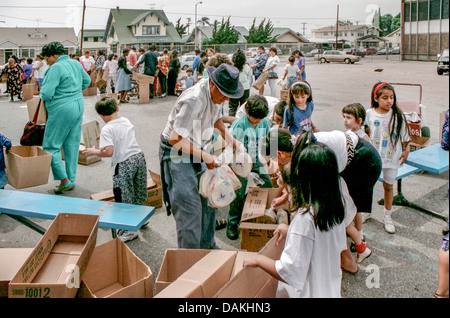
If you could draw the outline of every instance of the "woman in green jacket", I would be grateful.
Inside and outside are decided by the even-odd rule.
[[[45,103],[48,115],[44,137],[43,145],[43,149],[52,154],[51,168],[55,180],[59,180],[60,184],[54,189],[55,193],[59,194],[74,188],[78,159],[79,148],[81,137],[81,125],[83,117],[84,107],[84,99],[82,90],[88,87],[91,81],[89,76],[78,61],[71,59],[66,54],[63,45],[58,42],[52,42],[45,45],[42,49],[41,54],[47,61],[49,68],[44,75],[44,79],[40,93],[40,97]],[[65,159],[65,166],[62,161],[61,152],[62,147]]]

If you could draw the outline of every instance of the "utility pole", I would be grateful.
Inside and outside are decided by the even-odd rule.
[[[308,24],[304,22],[302,23],[303,27],[303,36],[305,36],[306,28],[306,24]]]
[[[83,6],[82,23],[81,31],[80,48],[80,53],[82,56],[83,49],[84,31],[84,24],[85,14],[86,4],[86,0],[83,0]]]
[[[337,14],[336,29],[336,41],[335,48],[337,51],[338,47],[338,38],[339,22],[339,3],[337,6]]]

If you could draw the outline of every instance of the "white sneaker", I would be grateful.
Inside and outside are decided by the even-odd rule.
[[[367,246],[363,253],[359,254],[357,254],[356,262],[358,263],[358,264],[362,262],[362,261],[370,256],[372,252],[371,251]]]
[[[117,236],[121,241],[126,242],[130,241],[138,237],[137,233],[136,232],[126,231],[121,231]]]
[[[384,227],[387,233],[392,234],[396,233],[395,232],[395,227],[392,220],[391,216],[385,215],[384,218]]]

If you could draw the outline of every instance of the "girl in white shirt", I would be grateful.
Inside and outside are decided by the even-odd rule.
[[[269,73],[268,81],[271,91],[271,95],[272,97],[276,97],[276,84],[278,77],[278,66],[280,62],[280,60],[277,54],[277,49],[273,47],[269,50],[269,56],[270,56],[267,61],[265,72]]]
[[[290,183],[292,188],[294,202],[299,209],[289,226],[285,225],[280,225],[275,232],[280,234],[280,240],[286,236],[285,246],[279,261],[275,261],[263,255],[252,255],[247,257],[244,262],[244,266],[258,266],[280,281],[278,286],[277,297],[318,297],[322,298],[341,297],[341,252],[346,249],[346,239],[344,219],[345,213],[340,190],[338,165],[336,156],[332,150],[324,144],[314,141],[305,146],[297,144],[294,150],[291,165]]]
[[[381,156],[383,172],[384,206],[384,225],[386,232],[391,234],[395,233],[395,227],[391,218],[391,210],[393,202],[393,185],[395,181],[399,167],[405,163],[410,151],[410,130],[405,116],[398,106],[394,88],[388,83],[384,82],[380,82],[374,85],[371,94],[371,108],[366,111],[366,119],[370,129],[370,136],[372,143]]]
[[[106,86],[106,90],[107,94],[112,94],[111,83],[113,83],[115,89],[117,86],[117,79],[118,63],[117,58],[119,57],[115,54],[110,54],[104,64],[103,67],[104,71],[107,67],[109,71],[109,73]]]

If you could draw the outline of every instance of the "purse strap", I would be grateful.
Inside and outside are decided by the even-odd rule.
[[[38,116],[41,103],[41,99],[39,99],[39,102],[33,118],[33,123],[36,123],[37,122],[37,118]]]

